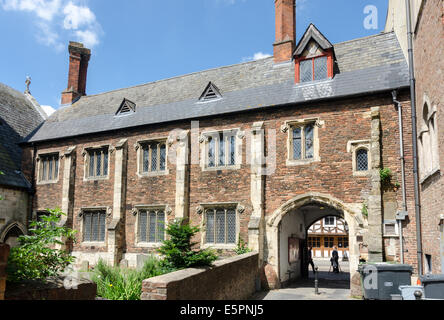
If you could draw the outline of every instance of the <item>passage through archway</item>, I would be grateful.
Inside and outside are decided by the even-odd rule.
[[[308,194],[299,196],[289,201],[277,210],[274,213],[267,221],[266,232],[268,250],[267,254],[268,272],[273,269],[275,274],[277,287],[287,284],[293,280],[308,277],[308,262],[307,258],[308,234],[309,228],[318,221],[327,217],[335,217],[344,221],[344,228],[347,227],[349,236],[347,240],[342,239],[342,245],[347,245],[348,247],[346,254],[350,264],[350,270],[357,270],[359,259],[359,247],[356,241],[357,232],[360,228],[360,213],[351,208],[336,198],[326,195],[315,193]],[[336,239],[336,243],[339,247],[339,239]],[[350,274],[346,275],[350,280]],[[334,247],[335,241],[332,242]]]

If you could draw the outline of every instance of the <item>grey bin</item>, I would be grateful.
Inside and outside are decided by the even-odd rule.
[[[424,287],[420,286],[400,286],[399,288],[401,292],[403,301],[404,300],[416,300],[415,293],[417,291],[421,291],[422,293],[422,297],[424,297]]]
[[[440,299],[438,300],[444,299],[444,274],[436,275],[429,274],[422,276],[420,279],[423,286],[425,295],[424,298],[427,299]]]
[[[361,275],[361,282],[365,300],[391,300],[393,295],[401,295],[400,286],[411,285],[411,277],[413,270],[412,266],[408,265],[380,263],[375,264],[370,264],[360,265],[358,271]],[[377,271],[377,275],[372,275],[373,271]],[[371,280],[377,280],[372,282]]]

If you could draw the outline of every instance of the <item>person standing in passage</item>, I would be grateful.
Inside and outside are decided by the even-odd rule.
[[[336,245],[333,249],[332,254],[331,262],[333,267],[333,272],[335,273],[339,273],[339,256]]]
[[[308,249],[307,257],[308,259],[308,264],[311,265],[313,272],[313,273],[317,273],[316,272],[314,264],[312,257],[312,247],[311,245]]]

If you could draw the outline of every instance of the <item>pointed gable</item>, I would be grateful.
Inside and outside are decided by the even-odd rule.
[[[293,55],[295,63],[295,82],[299,83],[324,80],[333,78],[334,64],[334,53],[333,46],[327,38],[311,23],[297,45]]]
[[[125,115],[133,113],[136,111],[136,104],[129,100],[125,98],[124,98],[121,104],[116,113],[117,117],[119,115]]]
[[[220,99],[222,98],[222,94],[221,96],[219,89],[211,82],[209,82],[209,83],[207,86],[199,99],[200,102],[205,102]]]

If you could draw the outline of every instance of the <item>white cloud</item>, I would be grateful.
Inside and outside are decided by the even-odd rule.
[[[51,106],[47,105],[43,105],[41,106],[45,113],[49,116],[51,116],[56,110]]]
[[[271,55],[266,53],[258,52],[253,55],[254,56],[248,57],[246,57],[242,58],[242,62],[245,62],[258,60],[267,58],[273,56]]]
[[[97,21],[96,16],[88,6],[78,4],[79,0],[0,0],[0,6],[6,11],[28,12],[36,16],[33,20],[37,27],[35,36],[38,42],[51,47],[58,51],[63,50],[66,46],[68,40],[75,40],[83,43],[88,47],[93,47],[99,44],[100,40],[100,35],[103,33],[100,25]]]

